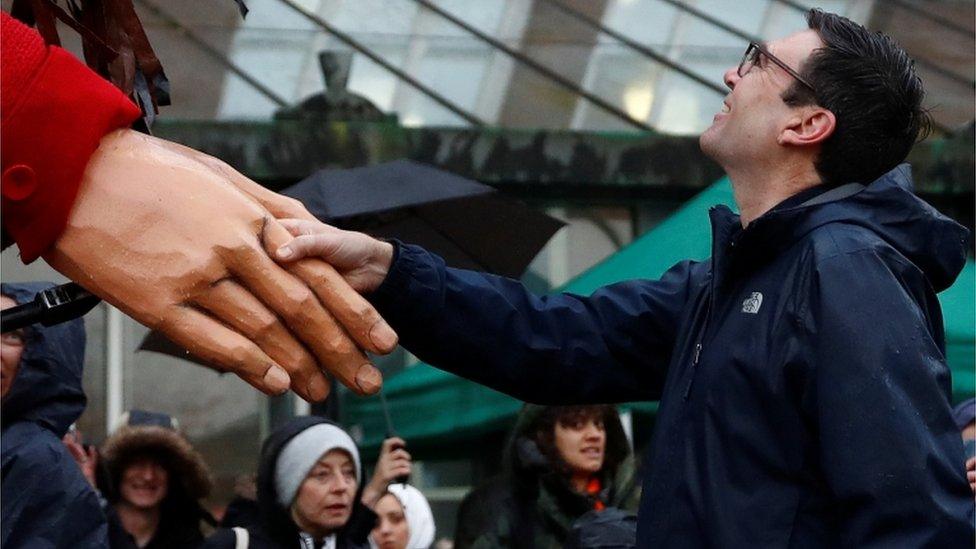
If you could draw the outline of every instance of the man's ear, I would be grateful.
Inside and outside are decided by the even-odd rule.
[[[832,135],[836,127],[836,119],[834,114],[830,111],[821,107],[799,108],[796,115],[789,120],[788,124],[779,135],[778,144],[783,145],[804,146],[820,144]]]

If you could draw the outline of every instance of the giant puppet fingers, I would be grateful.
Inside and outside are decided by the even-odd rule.
[[[284,267],[306,283],[361,347],[373,353],[384,354],[391,352],[397,346],[398,340],[396,333],[360,293],[364,289],[353,286],[358,291],[350,292],[349,278],[339,274],[331,264],[316,257],[311,257],[307,260],[288,264]],[[259,185],[219,159],[173,142],[161,141],[165,146],[194,158],[256,200],[278,220],[287,218],[303,220],[314,226],[323,225],[298,200],[278,194]],[[276,231],[264,242],[267,253],[274,257],[278,248],[292,240],[292,235],[285,232]]]
[[[306,400],[321,400],[329,393],[329,385],[318,364],[359,394],[374,394],[381,386],[381,375],[305,283],[276,264],[266,251],[292,238],[271,212],[194,154],[158,139],[128,130],[118,130],[105,136],[89,162],[67,228],[43,258],[54,268],[153,329],[157,329],[198,356],[236,374],[265,393],[281,393],[290,387]],[[367,336],[379,317],[373,310],[361,312],[369,325]],[[333,294],[356,294],[351,288],[332,286]],[[364,329],[352,323],[350,332],[362,335]],[[321,270],[317,261],[305,269]]]

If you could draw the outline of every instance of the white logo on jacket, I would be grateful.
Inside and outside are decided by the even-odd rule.
[[[763,300],[763,296],[761,292],[752,292],[749,298],[743,301],[742,310],[743,313],[757,314],[759,311]]]

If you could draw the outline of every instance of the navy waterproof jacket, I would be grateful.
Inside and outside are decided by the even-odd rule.
[[[713,253],[709,261],[677,263],[657,281],[631,281],[608,286],[586,297],[565,294],[539,297],[528,293],[517,281],[445,267],[440,259],[414,246],[400,245],[388,277],[370,298],[400,335],[402,345],[427,362],[526,401],[549,404],[617,402],[661,399],[654,436],[646,457],[637,539],[639,547],[972,547],[974,500],[965,478],[962,442],[950,412],[950,377],[944,355],[944,329],[936,293],[949,286],[964,266],[967,232],[913,195],[908,166],[904,164],[852,196],[810,205],[804,195],[790,199],[742,229],[739,217],[723,206],[712,208]]]
[[[0,438],[2,473],[0,484],[0,546],[7,548],[102,548],[108,546],[106,521],[98,497],[61,441],[68,428],[83,412],[86,400],[82,387],[82,373],[85,343],[83,320],[78,319],[48,328],[37,325],[27,328],[25,346],[18,371],[9,391],[2,401],[2,434]],[[49,288],[50,283],[0,284],[0,292],[21,304],[31,300],[37,292]]]

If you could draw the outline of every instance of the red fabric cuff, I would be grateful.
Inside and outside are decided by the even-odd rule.
[[[0,126],[0,158],[2,165],[2,191],[3,225],[17,243],[23,262],[31,263],[51,246],[64,230],[87,163],[104,135],[118,128],[127,127],[141,115],[140,110],[116,88],[60,47],[47,47],[47,54],[26,87],[16,90],[16,98],[5,97]],[[5,85],[4,94],[10,91]]]

